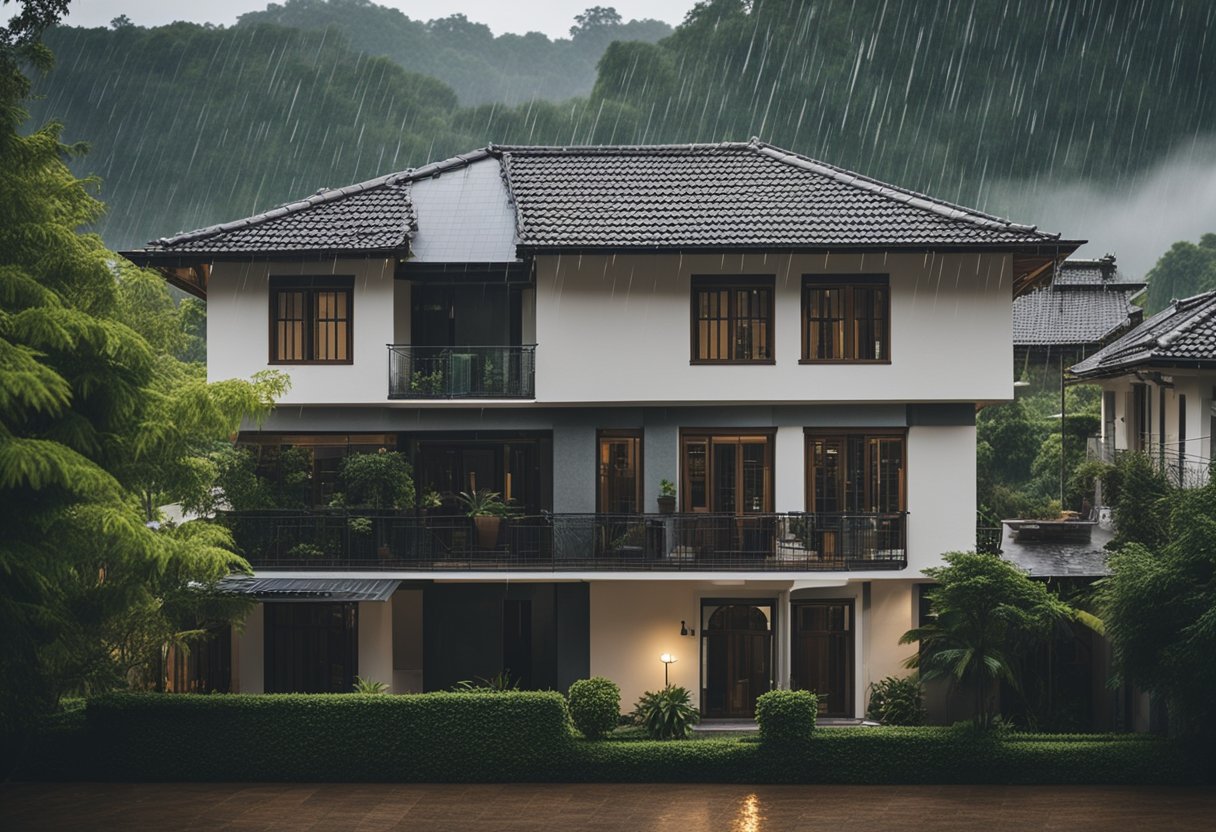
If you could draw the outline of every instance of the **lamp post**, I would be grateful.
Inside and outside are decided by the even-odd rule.
[[[669,680],[669,666],[678,660],[670,653],[662,653],[659,660],[664,664],[664,670],[665,688],[670,687]]]

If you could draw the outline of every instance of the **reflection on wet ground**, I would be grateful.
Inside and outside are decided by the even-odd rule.
[[[75,829],[104,830],[164,829],[333,830],[467,830],[471,832],[587,830],[643,832],[842,830],[856,831],[930,827],[936,832],[1026,830],[1210,830],[1216,811],[1216,791],[1181,788],[941,786],[753,786],[684,784],[486,785],[301,784],[86,784],[8,784],[0,787],[0,828],[9,831]]]

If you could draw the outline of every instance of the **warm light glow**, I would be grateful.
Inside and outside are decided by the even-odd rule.
[[[760,802],[758,796],[753,793],[746,796],[741,803],[737,814],[732,825],[732,832],[760,832],[764,818],[760,811]]]
[[[666,664],[674,663],[676,659],[672,654],[668,653],[663,653],[660,657],[660,661]]]

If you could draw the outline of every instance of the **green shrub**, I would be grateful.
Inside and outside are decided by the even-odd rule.
[[[805,690],[772,690],[757,698],[755,714],[762,743],[769,744],[796,744],[810,740],[814,728],[818,710],[818,700],[815,694]]]
[[[610,680],[603,677],[594,677],[589,679],[577,680],[570,687],[568,697],[570,710],[574,725],[586,738],[592,740],[599,739],[612,732],[617,725],[620,717],[620,691],[618,686]]]
[[[97,777],[128,780],[257,781],[435,781],[468,782],[549,780],[558,777],[573,741],[565,699],[558,692],[513,692],[505,693],[440,693],[386,696],[330,695],[212,695],[111,694],[89,700],[86,717]]]
[[[661,690],[646,692],[639,700],[634,710],[635,722],[643,727],[651,739],[659,740],[680,739],[688,738],[701,716],[692,705],[689,691],[681,686],[669,686]]]
[[[352,689],[354,693],[369,695],[380,695],[389,693],[389,687],[385,682],[367,679],[360,676],[356,676]]]
[[[926,716],[923,704],[923,693],[919,679],[915,674],[904,678],[887,677],[870,685],[869,692],[869,702],[866,714],[867,718],[887,725],[900,726],[918,726],[923,724]]]

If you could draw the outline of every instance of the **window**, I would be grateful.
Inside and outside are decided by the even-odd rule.
[[[885,276],[839,277],[804,276],[802,304],[802,362],[890,362],[890,296],[888,280]]]
[[[692,348],[691,363],[773,363],[774,278],[770,277],[694,277],[692,283]]]
[[[808,431],[806,444],[807,458],[807,511],[816,514],[877,513],[895,513],[904,511],[906,500],[905,487],[906,483],[905,440],[903,434],[880,434],[863,432],[842,432]]]
[[[689,431],[682,434],[682,473],[683,485],[680,495],[684,511],[739,514],[767,513],[773,511],[773,434],[768,432],[745,435],[733,434],[711,434]]]
[[[353,354],[352,299],[353,278],[271,278],[270,305],[270,364],[351,363]]]
[[[641,446],[642,439],[640,431],[600,431],[598,442],[598,512],[608,514],[634,514],[642,511]]]

